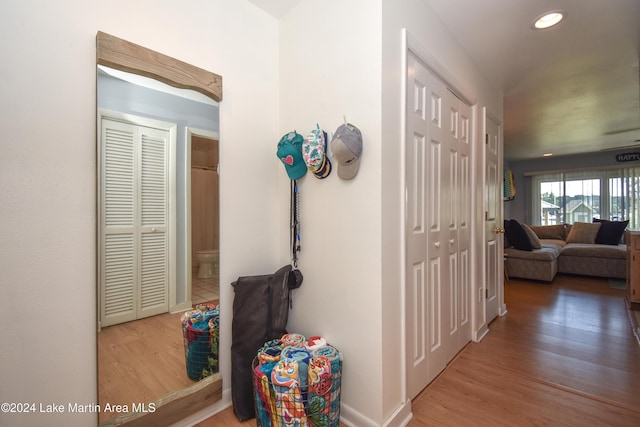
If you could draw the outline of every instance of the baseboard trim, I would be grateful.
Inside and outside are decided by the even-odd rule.
[[[359,412],[355,410],[349,406],[341,402],[340,409],[340,422],[345,424],[351,427],[379,427],[379,425]]]
[[[403,404],[387,419],[383,425],[385,427],[403,427],[407,426],[410,421],[413,417],[411,409],[411,400]]]
[[[475,332],[473,342],[480,342],[489,332],[489,330],[487,326],[485,324],[481,329]]]
[[[380,425],[347,405],[341,403],[340,422],[351,427],[379,427]],[[413,416],[411,410],[411,402],[409,401],[401,405],[382,425],[384,427],[406,427]]]
[[[222,399],[212,405],[197,412],[170,426],[172,427],[191,427],[207,419],[229,407],[232,406],[231,391],[230,387],[222,390]],[[359,412],[342,402],[340,410],[340,421],[350,427],[379,427],[379,425]],[[409,401],[401,405],[383,424],[384,427],[406,427],[413,416],[411,409],[411,402]]]

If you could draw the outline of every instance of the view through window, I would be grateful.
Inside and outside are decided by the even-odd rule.
[[[629,220],[629,228],[636,228],[640,223],[639,213],[640,195],[640,168],[632,167],[629,168],[593,171],[566,172],[533,176],[533,220],[534,224],[547,225],[581,222],[592,222],[594,218],[615,221]]]

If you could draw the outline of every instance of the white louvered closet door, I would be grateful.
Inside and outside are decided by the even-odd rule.
[[[101,193],[100,287],[101,313],[101,323],[102,327],[168,312],[168,258],[167,217],[168,179],[167,166],[169,132],[112,120],[103,119],[101,129],[102,164],[100,173]]]

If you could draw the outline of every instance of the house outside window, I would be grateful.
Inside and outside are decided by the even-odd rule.
[[[629,228],[637,228],[640,224],[640,167],[621,168],[586,171],[576,171],[542,174],[533,176],[532,224],[549,225],[566,223],[571,224],[578,222],[592,222],[594,218],[615,221],[629,220]]]

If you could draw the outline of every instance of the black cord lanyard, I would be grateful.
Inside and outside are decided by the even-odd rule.
[[[300,250],[300,232],[299,209],[299,205],[300,201],[299,196],[298,185],[296,180],[291,180],[291,193],[290,216],[290,225],[291,229],[290,236],[290,241],[292,253],[292,263],[294,268],[297,268],[297,260],[298,262],[297,254]]]

